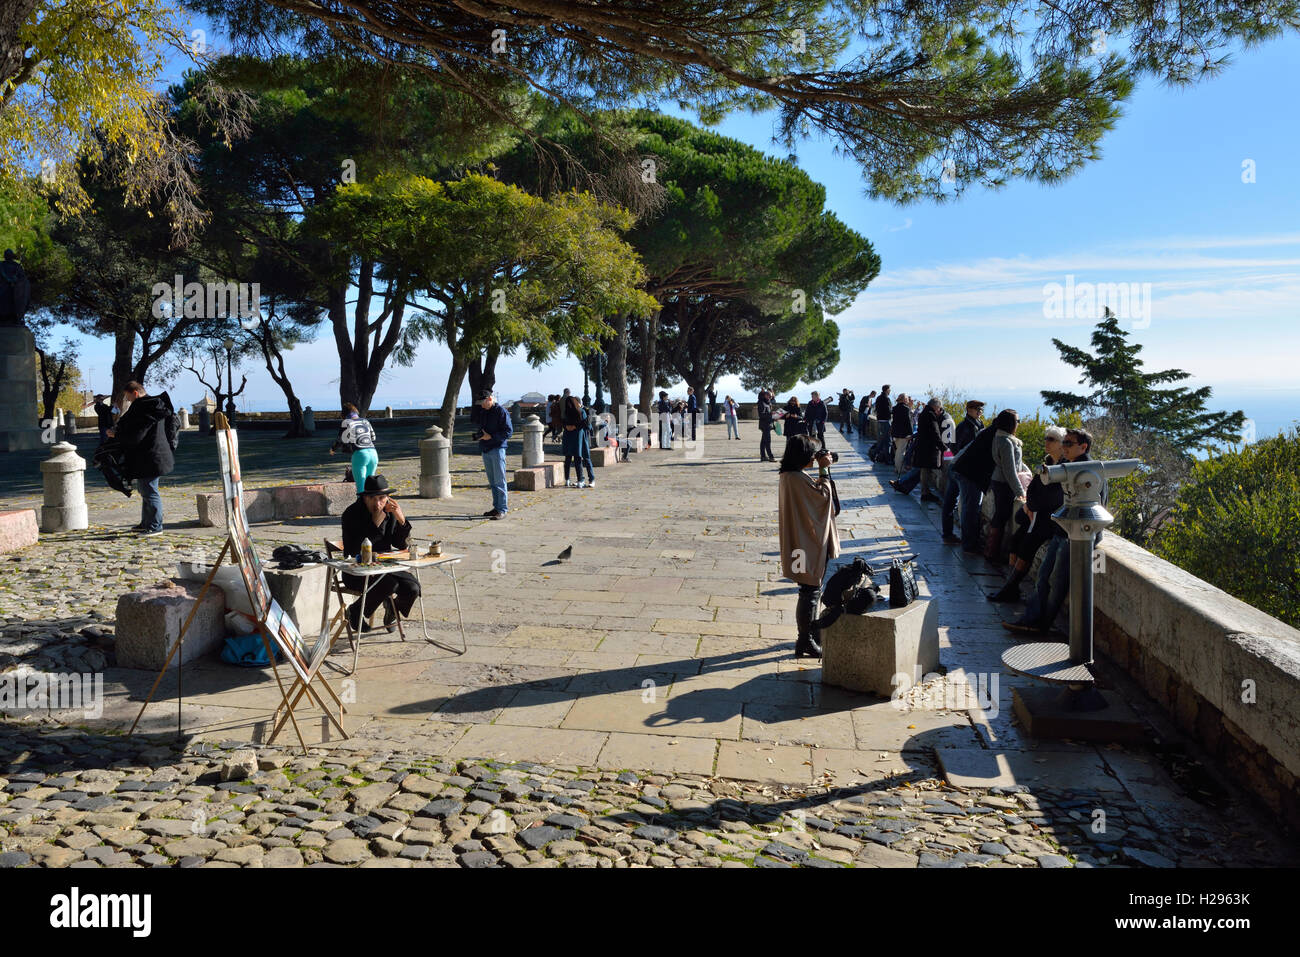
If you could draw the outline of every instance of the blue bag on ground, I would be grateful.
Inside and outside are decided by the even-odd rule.
[[[235,635],[227,637],[220,656],[222,660],[230,664],[247,667],[265,667],[271,664],[267,657],[266,650],[261,632],[241,635]],[[273,652],[278,660],[281,656],[278,649],[273,646]]]

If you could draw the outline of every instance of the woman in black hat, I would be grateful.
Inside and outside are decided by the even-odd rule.
[[[361,496],[341,515],[344,553],[351,558],[360,554],[364,540],[369,539],[374,554],[405,550],[413,527],[398,504],[388,494],[389,485],[381,474],[367,476]],[[359,599],[348,608],[349,621],[353,628],[365,631],[361,626],[392,594],[397,612],[407,617],[420,593],[420,587],[415,575],[406,571],[396,571],[379,576],[371,577],[363,608]],[[365,578],[344,573],[344,583],[348,588],[364,589]],[[386,612],[384,627],[390,631],[396,620]]]

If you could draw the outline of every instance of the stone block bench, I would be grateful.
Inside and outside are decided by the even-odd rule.
[[[561,462],[546,462],[539,466],[518,469],[513,473],[513,477],[509,487],[514,490],[523,491],[533,491],[562,486],[563,482],[563,467]]]
[[[0,512],[0,553],[13,551],[37,543],[39,535],[39,529],[35,509],[24,509]]]
[[[156,671],[161,669],[201,591],[202,583],[172,581],[153,585],[119,596],[116,609],[115,640],[118,666]],[[221,588],[210,587],[186,634],[182,648],[172,660],[171,667],[188,663],[221,649],[226,633],[224,622],[226,600]]]
[[[594,467],[606,467],[615,465],[620,463],[619,449],[607,446],[594,448],[590,450],[591,461]]]
[[[355,484],[351,482],[288,486],[243,491],[243,502],[250,523],[288,519],[300,516],[338,516],[357,499]],[[224,494],[220,492],[196,493],[199,524],[208,527],[225,524]]]
[[[939,669],[938,605],[934,599],[919,599],[902,608],[886,608],[860,615],[846,612],[822,632],[823,658],[822,679],[824,683],[890,698],[899,687],[905,690]]]

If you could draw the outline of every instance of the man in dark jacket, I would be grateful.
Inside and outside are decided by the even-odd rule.
[[[893,399],[890,393],[890,384],[882,385],[882,389],[875,401],[875,417],[877,421],[878,438],[876,444],[871,451],[871,457],[876,461],[883,461],[888,454],[892,446],[890,423]]]
[[[876,394],[873,390],[869,395],[863,397],[859,402],[858,411],[859,427],[858,432],[860,440],[866,438],[868,433],[868,425],[869,421],[874,421],[872,414],[872,407]]]
[[[773,413],[772,406],[773,394],[765,390],[761,390],[758,394],[757,408],[758,422],[761,434],[760,447],[760,461],[776,462],[771,447],[771,435],[773,428]]]
[[[820,445],[825,447],[825,431],[828,415],[827,405],[822,401],[818,392],[813,391],[805,413],[805,419],[807,423],[807,434],[816,436]]]
[[[406,550],[413,528],[397,501],[388,496],[389,487],[383,474],[375,474],[367,477],[358,499],[343,512],[341,519],[344,555],[355,558],[362,550],[362,543],[368,539],[375,555]],[[353,630],[369,631],[365,623],[390,595],[394,597],[394,610],[403,617],[408,616],[420,593],[420,587],[415,575],[408,571],[394,571],[380,576],[356,576],[345,573],[342,578],[346,586],[365,593],[364,607],[360,598],[348,607],[348,620]],[[390,628],[397,623],[391,612],[385,613],[384,626]]]
[[[982,554],[979,547],[979,531],[980,505],[983,494],[988,491],[995,465],[992,453],[993,440],[997,430],[991,426],[980,431],[972,441],[957,454],[952,463],[950,478],[954,479],[961,501],[961,533],[960,543],[965,551],[972,554]],[[943,540],[947,543],[955,543],[951,513],[944,513],[943,518]]]
[[[900,394],[892,412],[891,433],[896,474],[901,475],[903,471],[903,462],[908,444],[913,434],[910,405],[908,403],[906,394]]]
[[[698,422],[699,402],[693,387],[687,387],[686,414],[683,424],[683,438],[688,441],[694,439],[696,422]]]
[[[508,509],[508,498],[506,486],[506,442],[513,432],[510,416],[501,406],[495,404],[492,391],[483,389],[478,396],[481,409],[480,419],[475,435],[478,440],[493,500],[493,507],[482,515],[487,518],[497,520],[504,516]]]
[[[940,422],[942,411],[942,402],[937,398],[931,398],[919,416],[913,458],[912,468],[899,480],[891,480],[890,485],[903,494],[909,494],[919,481],[922,488],[921,501],[942,501],[933,491],[937,486],[937,478],[943,464],[943,454],[945,447],[942,438]]]
[[[175,464],[174,455],[179,429],[171,401],[167,393],[149,397],[141,383],[132,380],[124,386],[123,411],[115,427],[107,431],[108,437],[117,437],[123,448],[126,475],[135,480],[142,497],[141,523],[132,528],[146,535],[160,534],[163,529],[163,508],[158,483],[159,477],[172,473]]]
[[[853,392],[848,389],[843,389],[840,394],[838,403],[839,413],[839,431],[850,436],[853,434],[852,414],[854,398]]]
[[[108,431],[114,427],[114,411],[106,401],[109,397],[103,394],[96,394],[94,404],[101,445],[108,439]]]
[[[982,413],[985,403],[978,400],[969,400],[966,406],[966,415],[962,422],[956,426],[953,450],[955,456],[972,442],[982,427]],[[945,486],[941,508],[942,516],[943,541],[948,544],[959,544],[960,540],[953,535],[954,520],[960,488],[951,471],[953,459],[949,464],[948,480]]]

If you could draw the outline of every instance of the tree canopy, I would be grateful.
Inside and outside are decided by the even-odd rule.
[[[669,0],[648,4],[633,0],[480,0],[472,5],[448,0],[190,0],[198,9],[223,20],[250,48],[281,44],[316,54],[336,53],[403,65],[512,116],[519,106],[507,93],[513,83],[524,82],[547,98],[586,113],[605,108],[678,102],[711,123],[733,109],[775,110],[777,133],[788,144],[808,135],[824,135],[860,164],[873,195],[898,199],[943,198],[975,183],[996,186],[1015,178],[1054,182],[1098,157],[1100,137],[1113,125],[1136,77],[1147,72],[1171,82],[1187,82],[1220,68],[1232,45],[1259,42],[1300,24],[1295,0],[1205,0],[1177,5],[1086,0],[944,0],[927,4],[884,0]]]

